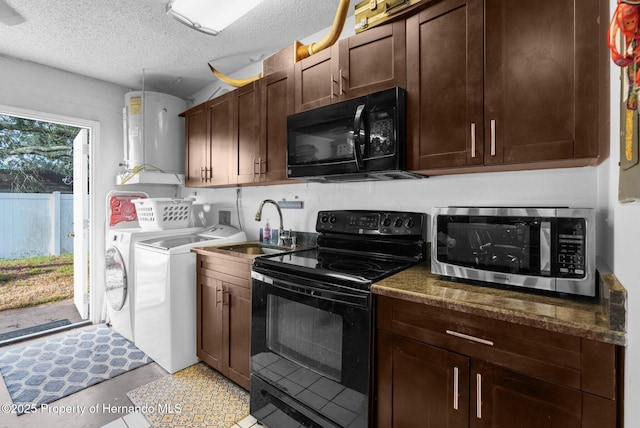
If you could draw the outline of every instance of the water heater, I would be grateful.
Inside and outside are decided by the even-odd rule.
[[[184,119],[178,116],[187,109],[185,101],[172,95],[147,91],[133,91],[125,94],[125,107],[123,111],[124,121],[124,163],[127,169],[145,166],[147,170],[159,170],[166,173],[179,174],[184,173]]]

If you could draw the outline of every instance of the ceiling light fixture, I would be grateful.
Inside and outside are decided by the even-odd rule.
[[[180,22],[198,31],[211,35],[217,35],[226,27],[248,12],[264,0],[248,0],[232,1],[214,2],[210,0],[170,0],[166,6],[166,13],[171,15]]]

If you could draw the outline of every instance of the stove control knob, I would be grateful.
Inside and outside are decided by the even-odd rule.
[[[400,218],[396,218],[394,224],[395,227],[401,227],[403,224],[403,220]]]
[[[389,217],[385,217],[383,221],[383,226],[387,227],[390,226],[391,223],[391,219]]]
[[[321,223],[327,223],[329,219],[329,216],[326,214],[322,214],[320,220]]]
[[[332,223],[332,224],[336,222],[337,218],[333,215],[331,215],[329,219],[329,222]]]
[[[407,218],[406,224],[405,222],[406,227],[410,229],[414,227],[415,226],[415,222],[413,218],[409,218],[408,220]]]

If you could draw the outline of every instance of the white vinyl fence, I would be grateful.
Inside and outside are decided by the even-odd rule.
[[[39,256],[56,255],[73,252],[73,195],[54,192],[50,194],[9,193],[0,193],[0,259],[16,259]]]

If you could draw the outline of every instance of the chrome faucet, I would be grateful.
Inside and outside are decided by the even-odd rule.
[[[283,219],[281,210],[278,204],[274,200],[270,199],[264,199],[261,203],[255,216],[255,221],[261,221],[261,217],[263,208],[266,203],[272,204],[276,207],[279,217],[279,218],[278,241],[277,246],[285,246],[284,242],[285,234],[283,224]]]

